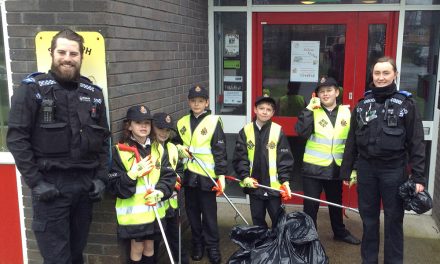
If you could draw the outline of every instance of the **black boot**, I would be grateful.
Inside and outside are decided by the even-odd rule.
[[[130,259],[129,262],[129,264],[142,264],[143,263],[142,260],[143,259],[136,261]]]
[[[154,255],[152,256],[148,256],[142,255],[142,258],[140,263],[143,264],[155,264]]]
[[[217,249],[219,248],[210,248],[206,251],[208,251],[208,256],[210,263],[215,264],[220,264],[221,262],[221,255],[219,250]]]
[[[204,251],[204,249],[203,245],[198,244],[194,244],[192,250],[192,254],[191,256],[194,261],[200,261],[203,257]]]

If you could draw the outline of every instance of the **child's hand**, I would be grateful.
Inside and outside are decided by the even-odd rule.
[[[181,178],[178,174],[177,176],[176,181],[174,189],[178,192],[180,191],[181,187]]]
[[[178,150],[179,154],[179,157],[182,158],[186,158],[191,159],[192,157],[192,156],[187,146],[185,146],[178,144],[180,145],[177,145]]]
[[[217,181],[216,180],[217,186],[212,187],[212,191],[217,191],[216,196],[219,196],[223,194],[225,187],[225,176],[223,175],[219,175]]]
[[[256,184],[258,184],[258,181],[254,178],[250,177],[246,177],[246,179],[245,177],[241,183],[240,181],[240,186],[248,188],[257,188]]]
[[[144,198],[146,202],[144,203],[149,206],[154,206],[162,199],[164,195],[162,191],[153,189],[149,189],[144,197]]]
[[[145,176],[145,175],[149,174],[154,167],[154,163],[150,155],[146,157],[139,162],[138,163],[134,163],[131,168],[130,171],[127,172],[127,174],[132,180],[136,180],[139,177]]]
[[[291,199],[291,192],[290,185],[288,181],[286,181],[280,186],[280,190],[282,191],[280,194],[283,202],[290,200],[288,199]]]
[[[312,110],[317,109],[321,107],[320,99],[318,97],[317,98],[315,93],[312,93],[312,97],[309,103],[306,108],[310,110],[310,111],[314,111]]]

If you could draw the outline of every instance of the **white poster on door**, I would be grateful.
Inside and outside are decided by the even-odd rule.
[[[225,49],[224,54],[225,57],[235,57],[239,55],[239,35],[237,34],[225,34],[225,41],[224,45]]]
[[[293,82],[318,82],[319,66],[319,55],[320,41],[291,41],[291,58],[290,81]]]

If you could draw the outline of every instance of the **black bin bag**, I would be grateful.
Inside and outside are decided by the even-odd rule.
[[[425,190],[421,192],[416,193],[416,185],[411,179],[403,183],[399,188],[399,194],[404,201],[404,206],[405,210],[412,210],[418,214],[422,214],[426,212],[432,208],[432,199],[429,193]]]
[[[284,208],[281,208],[278,215],[276,224],[272,230],[257,226],[234,226],[229,236],[233,242],[240,246],[240,249],[235,252],[228,260],[228,264],[288,264],[311,263],[316,264],[329,263],[328,258],[322,245],[318,238],[317,232],[314,226],[313,221],[308,215],[302,212],[294,212],[286,214]]]

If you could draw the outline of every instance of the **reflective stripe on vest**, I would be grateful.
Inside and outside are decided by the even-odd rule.
[[[179,120],[177,124],[178,132],[183,142],[183,145],[188,146],[190,152],[200,160],[202,161],[202,165],[212,178],[218,178],[214,170],[215,164],[211,149],[211,140],[215,131],[217,124],[221,120],[219,116],[212,115],[208,115],[204,117],[195,129],[193,133],[191,133],[190,119],[190,115],[186,115]],[[186,161],[185,169],[203,176],[208,177],[204,171],[200,166],[199,163],[193,160]]]
[[[154,188],[160,177],[161,163],[161,158],[164,152],[162,145],[154,141],[151,147],[151,157],[155,163],[155,166],[149,174],[143,177],[137,179],[136,192],[132,197],[126,199],[116,198],[116,209],[118,224],[121,225],[133,225],[150,223],[154,222],[155,218],[156,218],[152,207],[145,205],[145,201],[144,197],[148,188]],[[130,170],[134,162],[134,154],[131,152],[123,151],[116,147],[126,171]],[[169,205],[161,201],[156,205],[158,209],[159,217],[162,218],[165,216],[166,210]],[[145,181],[145,180],[147,180],[147,185]]]
[[[177,148],[173,143],[169,142],[168,142],[166,146],[167,146],[168,155],[170,163],[175,173],[176,167],[177,169],[178,156],[178,152]],[[175,209],[178,208],[178,204],[177,195],[176,196],[172,196],[167,200],[166,200],[170,207]]]
[[[281,184],[278,179],[277,168],[277,152],[278,140],[280,136],[281,130],[281,126],[273,122],[272,122],[269,134],[268,145],[264,147],[266,147],[268,151],[268,162],[269,168],[270,184],[272,188],[280,189],[279,188]],[[244,131],[246,136],[246,141],[248,152],[248,158],[250,162],[250,175],[252,175],[253,166],[254,162],[255,148],[255,137],[254,126],[253,122],[248,124],[244,127]]]
[[[314,119],[314,133],[311,135],[306,144],[303,161],[312,164],[320,166],[329,166],[334,160],[339,167],[342,162],[343,153],[345,148],[345,144],[350,127],[350,119],[351,115],[350,111],[347,107],[340,105],[338,109],[338,112],[334,128],[324,109],[317,109],[313,111]]]

